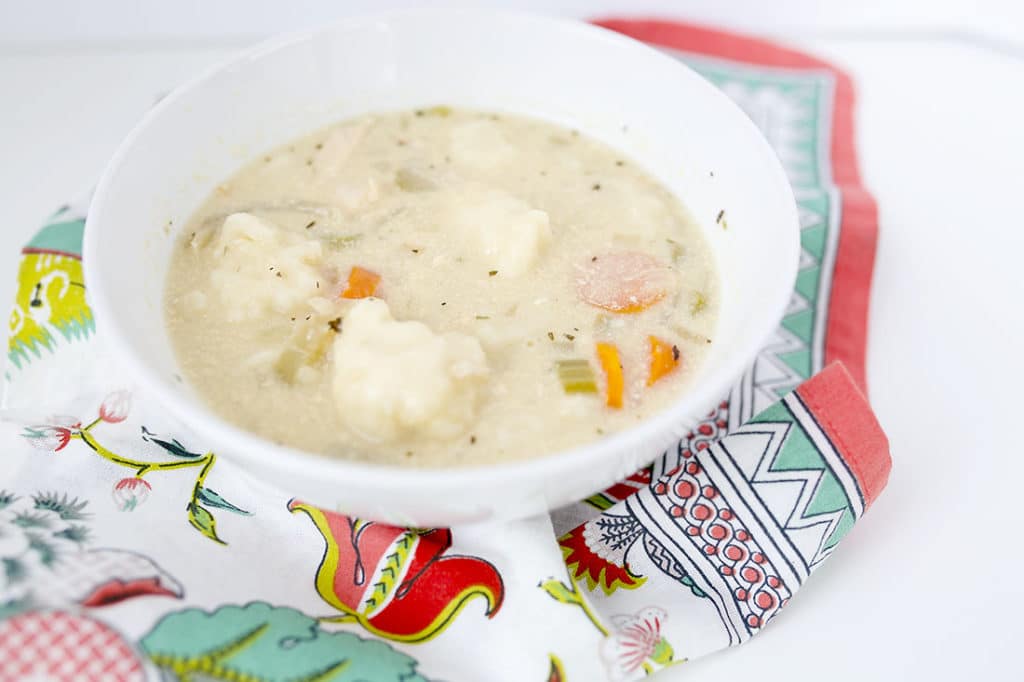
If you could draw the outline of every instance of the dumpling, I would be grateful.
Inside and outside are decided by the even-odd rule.
[[[316,157],[315,174],[309,188],[313,197],[328,196],[332,201],[351,211],[362,209],[381,198],[384,179],[381,173],[363,162],[354,162],[353,155],[357,147],[365,140],[373,125],[372,120],[364,120],[357,123],[340,126],[332,130],[323,143]]]
[[[360,299],[344,318],[340,334],[333,344],[333,395],[340,418],[349,429],[371,442],[389,442],[413,435],[450,440],[464,432],[475,418],[479,392],[489,373],[485,355],[475,337],[459,333],[438,334],[419,321],[395,321],[383,299]]]
[[[481,270],[495,271],[501,277],[519,277],[530,270],[552,238],[549,217],[545,211],[532,208],[529,204],[506,192],[474,189],[469,191],[452,193],[449,210],[456,232],[465,236],[464,243],[474,247],[471,257],[481,260]]]
[[[214,291],[227,303],[227,319],[235,321],[248,318],[257,318],[269,313],[285,313],[308,301],[316,292],[321,278],[322,248],[320,242],[280,228],[268,221],[247,213],[236,213],[228,216],[210,246],[214,251],[214,265],[210,275]]]
[[[452,129],[449,150],[456,162],[479,171],[495,170],[515,157],[516,149],[499,126],[488,120],[476,120],[460,124]]]

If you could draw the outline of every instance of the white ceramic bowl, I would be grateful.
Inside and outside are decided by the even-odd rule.
[[[723,94],[677,60],[620,35],[582,23],[524,15],[466,10],[416,10],[353,19],[263,44],[218,67],[169,95],[143,119],[114,155],[96,191],[86,226],[84,252],[89,297],[102,338],[150,393],[197,431],[217,453],[298,497],[327,508],[404,525],[431,526],[520,517],[578,500],[634,472],[671,445],[730,388],[780,319],[791,292],[797,268],[799,233],[794,198],[775,154],[746,116]],[[681,198],[704,225],[722,277],[722,307],[712,350],[695,383],[666,410],[631,429],[584,446],[524,462],[460,470],[405,470],[330,459],[277,445],[232,426],[213,414],[191,388],[174,379],[179,370],[165,329],[162,303],[165,277],[175,234],[214,186],[252,158],[293,137],[360,113],[440,104],[522,113],[574,127],[611,145],[638,162]],[[729,229],[715,225],[715,217],[724,208]]]

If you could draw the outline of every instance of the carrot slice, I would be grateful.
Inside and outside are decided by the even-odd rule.
[[[615,408],[621,408],[623,404],[624,380],[623,370],[618,349],[614,344],[600,342],[596,344],[598,358],[606,377],[606,405]]]
[[[680,362],[680,353],[678,347],[652,335],[648,337],[650,348],[650,357],[649,374],[646,386],[651,386],[658,380],[676,369]]]
[[[374,296],[377,285],[382,277],[377,273],[355,265],[351,270],[347,282],[346,287],[341,294],[341,298],[352,299],[359,299]]]
[[[637,252],[616,252],[592,257],[577,267],[577,293],[581,300],[596,307],[618,313],[635,313],[645,310],[665,298],[673,284],[671,271],[653,256]]]

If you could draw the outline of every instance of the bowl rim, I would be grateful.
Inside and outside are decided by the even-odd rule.
[[[712,373],[696,378],[698,383],[659,411],[626,429],[583,444],[514,461],[455,467],[405,467],[328,457],[274,442],[227,422],[200,402],[177,394],[135,351],[116,316],[108,314],[114,307],[100,277],[87,284],[87,295],[101,340],[127,368],[127,375],[194,431],[221,444],[231,442],[229,460],[250,461],[269,467],[301,467],[307,474],[384,489],[397,489],[414,487],[459,488],[487,481],[503,485],[523,481],[537,481],[579,470],[588,464],[616,459],[633,446],[697,418],[695,405],[719,400],[750,365],[781,319],[791,297],[798,270],[799,254],[799,223],[794,195],[778,157],[756,125],[720,90],[676,58],[628,36],[579,20],[521,11],[468,8],[417,8],[365,13],[272,37],[214,64],[176,88],[145,113],[119,145],[104,170],[89,207],[83,241],[83,265],[87,274],[103,246],[102,225],[109,190],[126,158],[135,151],[136,141],[152,123],[177,101],[187,99],[198,86],[220,73],[298,43],[314,40],[319,35],[370,24],[438,15],[483,17],[497,21],[518,21],[559,29],[569,36],[647,52],[649,58],[669,61],[682,77],[694,78],[704,97],[722,102],[743,116],[736,122],[752,131],[757,156],[766,156],[775,191],[783,196],[788,221],[793,227],[788,260],[775,266],[785,271],[767,297],[772,324],[742,342],[742,350],[726,356]]]

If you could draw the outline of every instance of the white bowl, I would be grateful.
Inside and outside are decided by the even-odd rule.
[[[91,303],[101,336],[147,391],[199,433],[205,446],[299,498],[327,508],[404,525],[431,526],[520,517],[578,500],[629,475],[675,443],[728,389],[752,360],[768,334],[778,324],[792,290],[798,262],[799,230],[794,198],[778,160],[753,124],[727,97],[680,62],[629,38],[587,24],[526,15],[468,10],[417,10],[357,18],[265,43],[216,68],[169,95],[142,120],[112,158],[94,196],[85,231],[84,257]],[[435,104],[522,113],[574,127],[615,147],[647,169],[683,200],[704,226],[722,277],[720,320],[712,349],[696,380],[669,408],[632,428],[587,445],[522,462],[467,469],[399,469],[332,459],[273,444],[214,415],[190,387],[174,378],[180,372],[165,329],[162,304],[166,272],[176,233],[214,186],[251,159],[293,137],[357,114]],[[716,225],[715,217],[725,209],[729,229]]]

